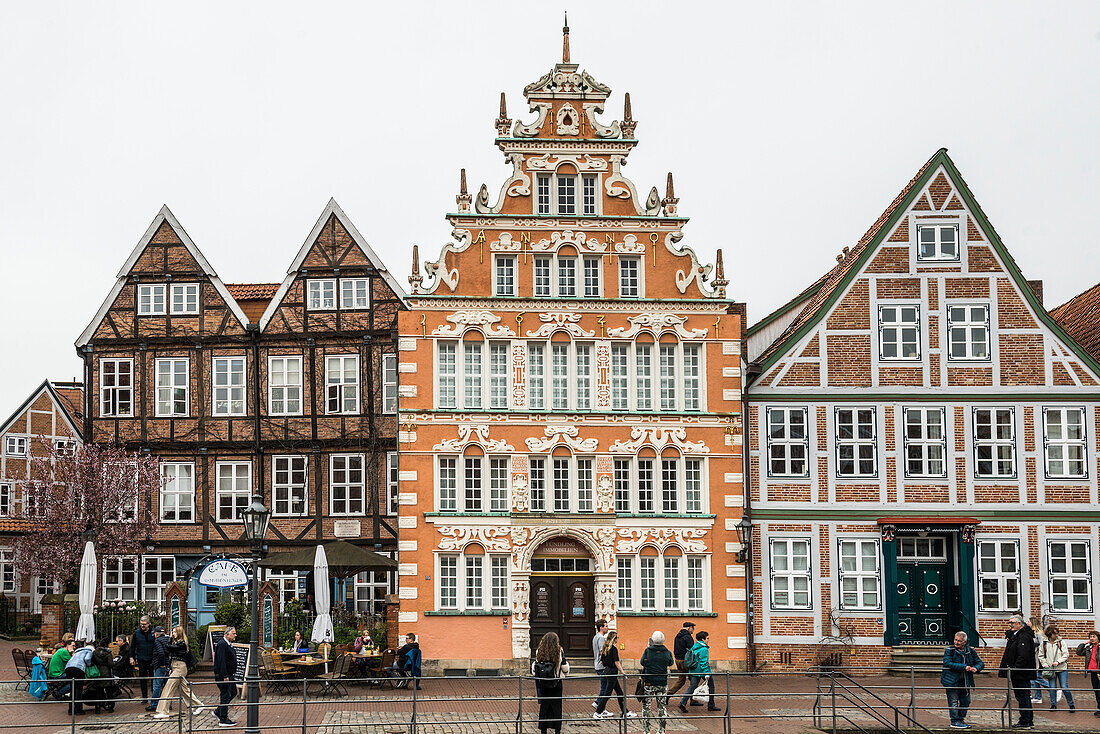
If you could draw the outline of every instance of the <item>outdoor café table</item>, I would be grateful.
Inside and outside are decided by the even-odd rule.
[[[350,656],[357,661],[362,661],[365,665],[365,674],[367,685],[381,685],[381,680],[380,662],[383,654],[379,653],[349,653]]]
[[[325,658],[314,657],[310,660],[287,660],[283,662],[287,665],[291,666],[299,672],[303,678],[312,679],[325,672],[324,669],[326,663],[331,664],[335,662],[331,659],[326,660]],[[323,682],[321,687],[324,688]]]

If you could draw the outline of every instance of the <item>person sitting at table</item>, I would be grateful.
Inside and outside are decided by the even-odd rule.
[[[304,639],[300,631],[295,631],[293,640],[288,649],[291,652],[306,653],[310,652],[309,642]]]
[[[68,694],[72,688],[65,671],[66,666],[76,649],[76,642],[71,638],[60,643],[50,658],[47,671],[47,677],[49,689],[57,699]]]
[[[352,645],[352,650],[355,655],[366,655],[370,653],[373,645],[369,631],[362,629]],[[367,678],[367,662],[365,658],[359,658],[355,661],[360,673],[360,677]]]
[[[420,679],[421,671],[420,667],[421,655],[418,642],[414,633],[407,633],[406,638],[406,644],[397,650],[393,666],[390,670],[396,675],[403,678],[410,677],[416,679],[416,689],[420,689]],[[408,687],[408,680],[403,680],[399,687]]]

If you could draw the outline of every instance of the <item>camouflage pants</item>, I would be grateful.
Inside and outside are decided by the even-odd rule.
[[[650,734],[653,719],[657,719],[657,734],[665,734],[667,719],[667,685],[655,686],[644,684],[644,699],[642,703],[642,721],[645,734]],[[656,706],[656,713],[652,710]]]

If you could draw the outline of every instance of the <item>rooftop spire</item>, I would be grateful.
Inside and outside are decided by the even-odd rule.
[[[675,197],[674,193],[673,176],[674,175],[670,172],[667,173],[666,192],[666,198],[671,199]]]
[[[460,168],[460,194],[468,194],[467,186],[466,173],[465,168]]]
[[[470,206],[472,199],[468,192],[465,167],[460,170],[460,190],[456,198],[459,213],[468,213],[470,210]]]
[[[621,124],[622,133],[624,138],[633,138],[637,123],[633,120],[630,94],[628,91],[624,96],[624,118]]]
[[[420,272],[420,268],[418,246],[414,243],[412,250],[412,271],[409,278],[409,282],[414,293],[417,291],[423,279],[423,277]]]
[[[570,61],[569,32],[567,10],[565,13],[565,20],[563,28],[563,40],[562,63],[568,64]]]
[[[676,216],[676,209],[679,199],[675,197],[673,181],[673,176],[670,171],[667,175],[666,192],[666,197],[660,201],[661,205],[664,211],[665,216]]]
[[[716,290],[718,297],[725,297],[725,289],[729,282],[725,277],[724,270],[722,249],[718,247],[716,257],[716,276],[712,283]]]
[[[505,93],[502,91],[500,95],[500,104],[499,115],[494,124],[495,124],[499,136],[504,137],[508,135],[512,120],[507,117],[507,111]]]
[[[626,92],[624,96],[624,121],[632,121],[632,111],[630,93]]]
[[[503,90],[500,95],[500,104],[499,115],[502,119],[507,117],[506,99],[505,93]]]

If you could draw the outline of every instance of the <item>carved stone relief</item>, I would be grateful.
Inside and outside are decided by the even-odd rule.
[[[526,407],[526,370],[527,350],[524,342],[515,342],[512,346],[512,407],[521,409]]]
[[[595,335],[594,331],[586,330],[579,326],[582,314],[566,312],[548,312],[539,314],[539,318],[543,323],[538,329],[527,331],[526,336],[540,338],[549,338],[556,330],[563,330],[575,337],[587,338]]]
[[[549,425],[544,430],[545,438],[532,437],[527,438],[525,442],[529,450],[536,452],[543,452],[551,450],[556,445],[563,444],[576,451],[589,452],[597,450],[598,440],[594,438],[578,439],[579,429],[575,426]]]
[[[526,164],[528,171],[554,171],[563,163],[571,163],[580,171],[608,171],[608,162],[601,158],[594,158],[588,154],[568,154],[546,153],[542,155],[529,158]]]
[[[708,551],[706,545],[701,539],[706,536],[707,530],[700,528],[618,528],[617,534],[619,538],[616,544],[616,553],[635,553],[645,545],[651,545],[662,551],[671,545],[675,545],[687,552],[695,553]]]
[[[471,443],[476,443],[482,446],[486,452],[492,453],[497,452],[514,452],[515,448],[502,439],[489,439],[489,424],[458,424],[458,437],[454,439],[446,439],[432,447],[435,452],[460,453]]]
[[[583,103],[583,108],[591,127],[599,138],[618,138],[621,133],[620,127],[617,121],[613,122],[608,126],[602,124],[596,119],[596,114],[603,114],[604,110],[603,104],[599,103]]]
[[[696,328],[686,329],[684,325],[688,317],[670,313],[656,313],[650,312],[628,317],[631,327],[616,327],[607,330],[608,337],[617,338],[632,338],[644,329],[653,331],[659,334],[669,331],[674,333],[682,339],[705,339],[709,330]]]
[[[458,311],[446,317],[451,326],[443,325],[436,327],[432,332],[432,336],[461,336],[469,328],[475,328],[481,331],[488,337],[516,336],[515,332],[507,326],[499,325],[501,317],[489,311],[479,310],[471,310],[469,311]]]
[[[503,207],[505,197],[522,197],[531,195],[531,179],[523,170],[523,153],[507,153],[506,158],[513,166],[513,172],[510,178],[504,182],[495,205],[490,205],[487,185],[482,184],[474,203],[475,211],[480,214],[495,214],[500,212]]]
[[[532,251],[555,251],[563,245],[568,244],[575,246],[579,251],[598,252],[606,252],[608,248],[607,242],[601,242],[594,238],[585,238],[584,232],[567,229],[563,231],[551,233],[550,238],[531,243],[530,247]]]
[[[675,447],[685,454],[710,453],[704,441],[692,442],[686,440],[686,430],[683,426],[673,427],[635,426],[631,431],[631,441],[616,440],[607,450],[612,453],[634,453],[642,446],[648,444],[658,451],[668,446]]]
[[[530,105],[530,111],[539,113],[536,120],[529,124],[525,124],[520,120],[516,120],[513,130],[513,137],[537,137],[539,132],[544,124],[551,107],[550,103],[535,102]]]
[[[438,549],[442,551],[460,551],[467,545],[475,542],[481,545],[489,552],[506,552],[510,550],[510,529],[502,527],[437,526],[437,532],[442,536],[439,542]]]

